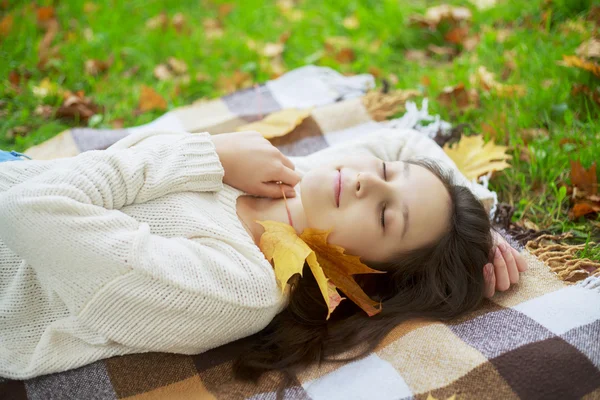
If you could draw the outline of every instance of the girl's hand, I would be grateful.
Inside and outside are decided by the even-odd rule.
[[[264,197],[281,198],[282,194],[280,187],[276,182],[281,181],[287,197],[295,197],[294,186],[300,182],[302,175],[295,171],[294,164],[258,132],[251,131],[218,134],[211,137],[215,146],[218,155],[225,171],[223,182],[238,189],[253,195]]]
[[[484,275],[486,282],[485,297],[490,298],[494,295],[495,291],[505,291],[509,289],[510,285],[518,283],[519,279],[519,272],[523,272],[527,270],[527,264],[523,256],[515,249],[509,245],[501,235],[492,230],[493,237],[498,246],[493,249],[494,253],[494,257],[493,264],[489,263],[484,268]],[[488,267],[490,271],[489,275],[486,271]]]

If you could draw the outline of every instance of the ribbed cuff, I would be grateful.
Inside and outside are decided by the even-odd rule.
[[[182,175],[185,177],[184,188],[191,191],[220,191],[223,187],[224,169],[217,153],[216,148],[208,132],[204,132],[187,135],[182,139],[177,142],[178,149],[184,160],[183,164]]]

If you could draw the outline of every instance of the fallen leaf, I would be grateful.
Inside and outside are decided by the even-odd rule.
[[[230,3],[225,3],[227,4],[220,4],[218,7],[218,11],[219,17],[221,20],[223,19],[232,12],[235,7],[234,5]]]
[[[283,294],[290,278],[296,274],[302,275],[305,262],[307,262],[317,282],[328,309],[326,320],[328,320],[331,314],[343,299],[338,293],[336,288],[326,277],[322,268],[319,264],[314,252],[305,241],[298,237],[293,227],[283,223],[275,221],[255,221],[264,227],[265,231],[261,236],[259,245],[267,260],[272,263],[274,270],[277,282]]]
[[[42,99],[48,96],[55,95],[62,95],[64,91],[55,83],[50,81],[49,77],[45,77],[37,86],[32,86],[32,92],[34,96]]]
[[[593,37],[588,40],[584,42],[577,48],[575,52],[577,56],[585,58],[600,58],[600,40],[594,37]]]
[[[579,68],[587,71],[591,72],[598,77],[600,77],[600,65],[594,62],[584,60],[576,56],[571,56],[563,55],[563,60],[556,63],[559,65]]]
[[[236,70],[232,76],[225,76],[221,75],[217,80],[216,86],[220,90],[229,93],[252,86],[253,82],[253,78],[249,73],[242,71]]]
[[[444,40],[451,43],[456,44],[462,44],[467,37],[469,32],[468,27],[464,26],[457,26],[448,31],[444,36]]]
[[[414,89],[409,89],[405,90],[397,90],[384,93],[378,90],[369,91],[367,94],[362,97],[362,102],[370,117],[376,121],[383,121],[399,112],[404,110],[404,105],[408,99],[421,95],[421,91]]]
[[[115,129],[122,129],[124,126],[124,118],[120,118],[113,120],[111,123],[112,128]]]
[[[99,112],[99,107],[89,98],[84,95],[83,91],[78,91],[74,93],[66,90],[63,94],[64,101],[55,113],[58,118],[64,118],[83,121],[83,123],[87,123],[90,117],[91,117]]]
[[[427,54],[425,50],[421,50],[409,49],[404,52],[404,58],[411,61],[422,61],[427,60]]]
[[[580,162],[581,161],[570,160],[571,170],[570,174],[572,185],[577,187],[579,189],[585,191],[589,195],[596,195],[598,192],[598,183],[596,171],[596,162],[592,163],[592,164],[588,170],[585,169]]]
[[[587,201],[583,201],[575,204],[569,212],[569,219],[576,219],[587,214],[596,213],[600,212],[600,202],[594,203]]]
[[[35,110],[34,114],[41,117],[45,119],[49,119],[54,114],[54,110],[52,106],[48,105],[38,105]]]
[[[457,22],[470,20],[472,17],[471,11],[465,7],[457,7],[445,4],[437,6],[431,7],[425,11],[426,12],[424,16],[410,16],[410,21],[424,27],[435,28],[443,21]]]
[[[85,13],[93,13],[97,11],[99,7],[94,3],[92,2],[85,2],[83,8]]]
[[[472,4],[476,6],[479,10],[483,10],[494,7],[496,3],[497,0],[469,0]]]
[[[205,18],[202,22],[204,30],[205,36],[209,39],[222,37],[224,33],[223,28],[220,21],[216,19],[212,18]]]
[[[140,112],[145,112],[153,110],[167,110],[167,103],[165,99],[152,88],[142,84],[138,108]]]
[[[166,30],[168,26],[169,20],[166,12],[162,11],[160,14],[154,17],[147,20],[145,26],[150,29],[163,28],[161,29]]]
[[[6,14],[0,21],[0,35],[4,36],[8,36],[10,33],[12,29],[13,23],[13,18],[12,14]]]
[[[272,113],[263,119],[259,121],[237,127],[235,131],[248,131],[248,130],[260,132],[267,139],[284,136],[294,130],[294,128],[301,124],[303,120],[310,116],[313,107],[306,109],[286,109]]]
[[[271,58],[278,56],[282,54],[284,50],[284,44],[282,43],[267,43],[262,49],[261,54],[266,57]]]
[[[97,60],[99,59],[94,59],[86,60],[85,65],[85,73],[92,76],[96,76],[102,73],[107,71],[112,64],[114,59],[111,55],[107,61]]]
[[[600,87],[596,87],[595,90],[591,89],[587,86],[583,84],[573,84],[571,92],[571,96],[576,96],[580,93],[584,94],[594,102],[600,106]]]
[[[173,57],[169,57],[168,62],[168,64],[176,75],[181,75],[186,73],[188,69],[187,64],[183,61],[180,60]]]
[[[450,59],[458,54],[457,50],[453,47],[438,46],[436,45],[432,44],[428,45],[427,49],[430,53],[435,54],[441,56],[445,56],[449,59]]]
[[[386,273],[386,271],[381,271],[370,268],[360,261],[360,257],[352,255],[345,254],[345,249],[341,247],[327,242],[327,238],[331,231],[325,231],[314,229],[306,228],[299,237],[303,240],[314,250],[314,254],[318,263],[322,268],[325,276],[351,300],[370,316],[378,314],[381,310],[381,302],[377,302],[368,297],[352,276],[356,274],[368,274],[373,273],[377,274]]]
[[[463,83],[460,83],[455,86],[446,86],[437,98],[438,101],[443,105],[447,107],[452,107],[456,106],[459,110],[463,111],[479,107],[479,96],[475,89],[466,90]]]
[[[55,13],[54,8],[49,6],[47,7],[40,7],[36,9],[37,24],[42,25],[48,22],[53,19],[54,19]]]
[[[483,66],[479,66],[476,72],[470,76],[470,83],[475,86],[480,86],[486,91],[493,91],[500,97],[521,97],[525,95],[527,89],[522,85],[508,85],[500,83],[495,80],[495,74],[490,72]]]
[[[349,63],[355,60],[356,57],[353,49],[349,48],[342,48],[335,56],[335,58],[339,63],[344,64]]]
[[[155,67],[153,71],[153,75],[158,79],[162,81],[172,79],[173,75],[171,74],[170,70],[167,65],[163,64],[160,64]]]
[[[347,17],[343,19],[343,25],[346,29],[353,30],[357,29],[360,25],[360,23],[356,15],[352,15]]]
[[[543,128],[526,128],[528,129],[523,129],[520,131],[520,135],[524,140],[525,144],[535,139],[542,137],[549,137],[549,133],[547,129]]]
[[[498,171],[512,167],[506,161],[513,157],[505,153],[508,147],[496,145],[492,140],[485,144],[482,135],[475,135],[473,136],[464,136],[457,142],[451,145],[445,144],[443,148],[446,153],[454,162],[457,166],[460,172],[469,180],[476,179],[480,176],[494,171]]]
[[[185,16],[181,13],[176,13],[172,18],[172,24],[174,28],[177,33],[189,33],[189,30],[187,26]]]

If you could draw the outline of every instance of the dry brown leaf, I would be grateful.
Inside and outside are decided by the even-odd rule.
[[[360,25],[360,23],[356,15],[352,15],[347,17],[343,20],[343,25],[346,29],[353,30],[357,29]]]
[[[153,71],[153,75],[158,79],[162,81],[172,79],[173,75],[171,74],[170,70],[167,65],[163,64],[160,64],[155,67]]]
[[[431,7],[426,10],[425,16],[410,16],[410,21],[416,23],[424,27],[435,28],[443,21],[457,22],[470,20],[472,17],[471,11],[465,7],[458,7],[442,4],[442,5]]]
[[[53,7],[50,6],[46,7],[40,7],[36,9],[37,24],[42,25],[48,22],[53,19],[54,19],[55,15],[55,11]]]
[[[219,4],[218,9],[219,19],[223,19],[231,13],[235,7],[235,5],[230,3],[226,3],[224,4]]]
[[[97,60],[99,59],[94,59],[86,60],[85,65],[85,71],[87,75],[96,76],[108,70],[112,64],[114,59],[112,54],[107,61]]]
[[[184,61],[177,59],[173,57],[169,57],[168,62],[168,64],[173,71],[176,75],[181,75],[186,73],[188,69],[187,65]]]
[[[494,7],[496,3],[497,0],[469,0],[472,4],[476,6],[479,10],[483,10]]]
[[[113,120],[111,123],[112,128],[115,129],[122,129],[124,126],[124,118],[120,118]]]
[[[600,40],[593,37],[588,40],[584,42],[577,48],[575,52],[577,56],[585,58],[600,58]]]
[[[264,47],[262,49],[260,53],[264,56],[270,58],[272,58],[281,55],[283,52],[285,47],[283,43],[266,43]]]
[[[221,75],[217,80],[216,86],[221,90],[227,93],[230,93],[240,89],[244,89],[253,85],[253,80],[252,76],[248,73],[243,71],[236,70],[232,76],[225,76]]]
[[[351,300],[370,316],[376,315],[381,312],[381,302],[377,302],[369,298],[352,276],[356,274],[368,274],[372,273],[379,274],[387,272],[371,269],[360,261],[360,257],[352,255],[345,254],[345,249],[339,246],[328,243],[327,238],[331,231],[324,231],[308,228],[303,231],[299,237],[313,249],[319,264],[322,268],[325,276]]]
[[[49,119],[54,114],[54,110],[52,106],[48,105],[38,105],[35,110],[34,114],[41,117],[45,119]]]
[[[571,56],[563,55],[563,60],[556,63],[564,66],[569,66],[579,68],[593,73],[595,76],[600,77],[600,65],[594,62],[584,60],[576,56]]]
[[[583,191],[588,195],[596,195],[598,192],[598,183],[596,171],[596,163],[594,162],[588,170],[585,169],[580,162],[581,161],[570,160],[571,170],[570,174],[572,185]]]
[[[298,237],[293,227],[287,224],[275,221],[255,221],[264,227],[265,230],[261,236],[259,245],[267,260],[272,263],[278,285],[281,289],[283,294],[286,291],[289,279],[296,274],[302,275],[305,262],[307,262],[317,282],[328,309],[326,320],[328,320],[331,314],[343,299],[339,294],[335,286],[328,280],[313,251],[302,239]]]
[[[500,97],[521,97],[525,95],[526,89],[524,85],[508,85],[500,83],[495,80],[495,74],[488,71],[484,66],[480,66],[475,73],[470,76],[470,83],[481,87],[486,91],[493,91]]]
[[[448,31],[444,36],[444,40],[450,43],[457,44],[462,44],[467,37],[469,32],[468,27],[464,26],[457,26]]]
[[[543,128],[526,128],[528,129],[523,129],[520,131],[520,135],[526,144],[531,141],[537,138],[544,137],[549,137],[549,133],[547,129]]]
[[[223,28],[220,21],[216,19],[212,18],[205,18],[202,22],[204,30],[205,36],[209,39],[222,37],[224,33]]]
[[[600,213],[600,202],[593,202],[585,200],[574,204],[573,208],[569,211],[569,218],[573,220],[585,215],[595,213]]]
[[[284,136],[294,130],[297,126],[301,124],[303,120],[310,116],[312,109],[312,107],[308,109],[287,109],[275,112],[270,114],[262,120],[237,127],[235,131],[256,131],[261,133],[267,139]]]
[[[163,28],[161,29],[166,30],[168,26],[169,22],[169,20],[166,12],[162,11],[160,14],[154,17],[147,20],[145,26],[150,29]]]
[[[89,1],[84,3],[83,9],[85,13],[92,13],[96,12],[99,8],[95,3]]]
[[[167,110],[167,103],[165,99],[152,88],[142,84],[141,90],[138,108],[140,112],[145,112],[153,110]]]
[[[479,107],[479,96],[475,89],[465,89],[464,84],[460,82],[457,86],[446,86],[437,98],[438,101],[443,105],[447,107],[456,107],[460,110],[463,111]]]
[[[100,108],[91,99],[85,96],[83,91],[78,91],[74,93],[66,90],[63,94],[64,100],[61,106],[57,109],[56,114],[57,118],[65,118],[82,121],[86,124],[90,117],[100,112]]]
[[[421,95],[420,91],[413,89],[406,90],[399,90],[383,93],[380,91],[371,91],[362,97],[363,104],[372,119],[376,121],[383,121],[399,112],[403,110],[406,102],[409,98],[415,97]]]
[[[594,102],[600,106],[600,87],[596,87],[595,90],[590,89],[589,87],[583,84],[573,84],[571,92],[571,96],[576,96],[580,93],[585,95]]]
[[[404,54],[404,58],[411,61],[423,61],[427,60],[427,54],[425,50],[421,50],[409,49],[410,50],[406,50]]]
[[[342,48],[335,56],[335,60],[342,64],[344,64],[349,63],[355,60],[356,57],[353,49],[349,48]]]
[[[505,153],[508,147],[496,145],[492,140],[485,144],[482,135],[475,135],[473,136],[464,136],[457,142],[451,145],[447,143],[443,148],[447,155],[454,161],[458,168],[468,180],[476,179],[480,176],[494,171],[498,171],[512,167],[506,161],[513,157]]]
[[[0,35],[3,36],[8,36],[10,33],[12,29],[13,23],[13,18],[12,14],[6,14],[0,21]]]

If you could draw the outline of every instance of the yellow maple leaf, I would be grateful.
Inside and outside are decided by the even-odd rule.
[[[381,309],[374,308],[378,303],[369,298],[350,275],[361,273],[385,273],[385,271],[372,270],[359,261],[359,257],[343,254],[345,250],[341,247],[329,244],[325,241],[331,231],[324,231],[308,228],[298,237],[293,227],[284,223],[273,221],[255,221],[264,227],[265,231],[261,236],[259,246],[269,261],[273,260],[275,275],[283,293],[288,280],[296,273],[302,274],[302,269],[306,260],[319,286],[322,295],[328,307],[327,320],[333,311],[343,299],[336,290],[338,286],[354,302],[370,316],[377,314]]]
[[[512,166],[505,161],[513,158],[505,152],[508,147],[496,145],[492,140],[485,144],[482,135],[476,135],[474,136],[463,136],[460,141],[452,145],[446,144],[443,149],[446,153],[455,163],[460,171],[469,180],[476,179],[480,176],[492,171],[499,171]]]
[[[238,131],[256,131],[261,133],[267,139],[284,136],[292,131],[296,127],[301,124],[303,120],[310,116],[312,108],[302,110],[300,109],[287,109],[276,112],[270,114],[262,120],[241,126],[236,129]]]

